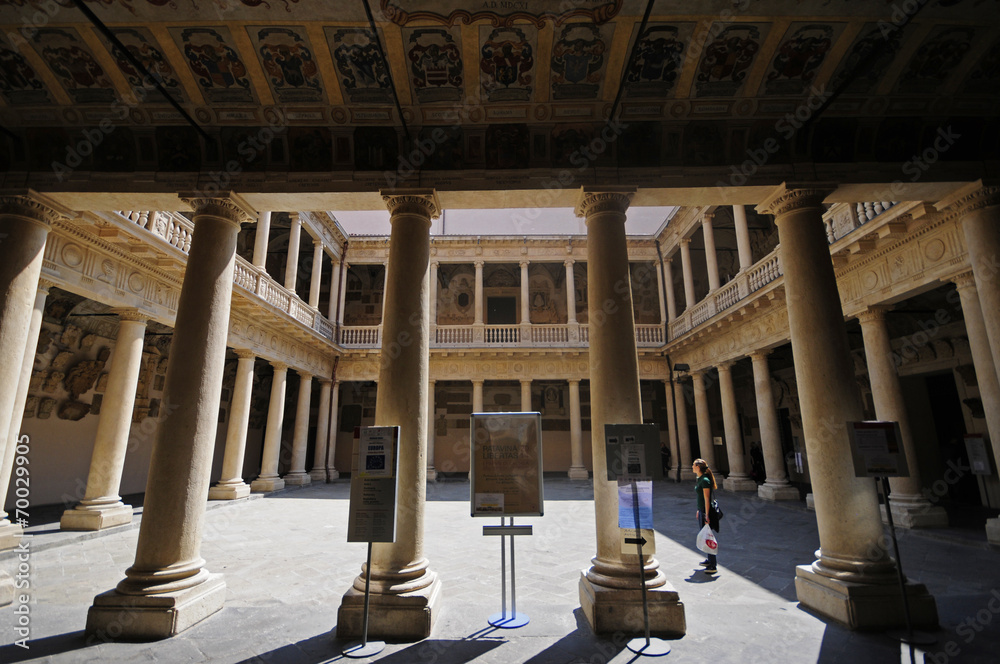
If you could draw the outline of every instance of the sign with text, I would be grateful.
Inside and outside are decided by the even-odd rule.
[[[662,465],[658,426],[654,424],[605,424],[607,480],[647,480],[662,479]]]
[[[472,413],[471,418],[471,440],[470,499],[472,516],[543,516],[543,506],[541,424],[541,413]]]
[[[847,422],[855,473],[856,477],[908,477],[909,473],[898,422],[874,421],[865,421],[861,422]]]
[[[990,455],[987,449],[986,442],[983,434],[967,434],[964,438],[972,474],[979,475],[991,475]]]
[[[355,428],[348,528],[348,542],[395,542],[399,426],[388,426]]]

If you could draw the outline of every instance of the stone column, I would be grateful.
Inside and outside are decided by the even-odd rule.
[[[341,292],[338,296],[338,311],[336,321],[337,324],[342,326],[345,322],[344,318],[346,299],[346,294]],[[349,269],[349,265],[345,262],[343,266],[343,272],[342,279],[345,284],[347,283],[347,276]]]
[[[685,295],[685,310],[689,309],[694,306],[697,302],[695,294],[690,252],[690,238],[681,238],[679,242]]]
[[[641,424],[642,419],[636,342],[625,227],[626,213],[635,189],[591,190],[584,188],[575,213],[585,218],[587,227],[588,293],[590,329],[590,373],[594,495],[597,538],[597,553],[590,568],[582,572],[579,591],[583,611],[595,633],[640,632],[644,626],[640,585],[636,578],[634,561],[627,561],[622,552],[618,519],[618,484],[607,479],[604,436],[606,424]],[[686,630],[683,607],[676,592],[659,569],[659,562],[649,555],[643,562],[645,584],[648,594],[650,632],[659,635],[682,635]]]
[[[668,323],[665,302],[665,289],[662,262],[657,260],[654,264],[654,268],[656,275],[658,290],[658,300],[660,316],[660,323]]]
[[[970,271],[959,275],[952,279],[956,286],[961,303],[966,330],[975,369],[979,392],[983,405],[995,464],[1000,458],[1000,382],[994,365],[988,336],[974,274]],[[1000,518],[992,518],[986,520],[986,530],[989,543],[1000,544]]]
[[[714,447],[714,441],[711,428],[710,414],[707,397],[707,387],[705,383],[705,371],[697,371],[692,373],[692,377],[694,396],[694,401],[699,442],[699,451],[701,458],[706,461],[713,472],[717,471]]]
[[[583,462],[582,433],[582,423],[580,399],[580,379],[569,379],[570,430],[571,458],[571,465],[568,471],[568,477],[572,480],[589,480],[589,474]]]
[[[271,362],[273,372],[267,421],[265,427],[260,476],[251,482],[251,491],[257,493],[276,491],[284,488],[285,482],[278,474],[278,469],[284,414],[286,384],[288,365],[278,362]]]
[[[401,344],[399,354],[382,353],[376,404],[375,426],[400,426],[398,466],[398,510],[395,543],[374,543],[372,563],[372,607],[369,624],[369,637],[399,640],[420,640],[430,635],[440,596],[440,581],[424,556],[424,507],[426,491],[426,466],[429,369],[429,267],[431,218],[438,216],[440,208],[433,190],[395,191],[381,192],[390,213],[391,235],[385,294],[384,338]],[[358,637],[361,633],[365,580],[363,575],[355,579],[353,586],[346,594],[338,614],[337,632],[340,638]]]
[[[339,402],[340,382],[335,380],[332,385],[331,395],[330,416],[330,442],[326,462],[327,477],[331,480],[339,478],[339,471],[335,468],[336,446],[339,428]]]
[[[294,293],[296,285],[301,232],[301,220],[297,212],[290,212],[290,232],[284,284],[285,288]]]
[[[762,499],[771,501],[800,499],[798,489],[791,485],[788,480],[780,438],[779,427],[767,357],[772,351],[762,350],[751,353],[759,428],[766,475],[766,482],[758,488],[758,496]]]
[[[285,484],[299,486],[311,483],[311,477],[305,470],[310,414],[311,391],[312,375],[302,371],[298,371],[300,380],[293,434],[293,441],[291,455],[291,468],[284,478]]]
[[[578,324],[576,309],[575,292],[575,280],[574,269],[575,261],[572,259],[567,259],[564,263],[566,275],[567,311],[568,325],[574,325]]]
[[[266,261],[268,249],[271,214],[270,210],[265,212],[259,212],[257,216],[258,221],[255,236],[254,247],[252,265],[262,268],[266,268]]]
[[[841,304],[822,215],[824,190],[793,189],[781,184],[757,210],[774,216],[779,234],[790,332],[805,442],[810,469],[820,543],[819,558],[813,564],[796,567],[797,598],[806,607],[856,629],[895,627],[903,624],[901,599],[893,562],[886,549],[874,480],[855,477],[846,423],[863,419],[863,412],[855,380]],[[937,625],[935,603],[924,587],[912,583],[906,590],[914,625]]]
[[[674,412],[677,419],[677,429],[681,476],[681,480],[694,480],[696,476],[692,470],[693,457],[692,457],[690,436],[687,413],[687,403],[684,394],[684,384],[677,377],[674,404]]]
[[[664,285],[666,298],[667,316],[667,321],[671,322],[677,317],[676,302],[672,274],[672,259],[666,258],[663,263],[665,274],[665,283]]]
[[[199,553],[217,429],[231,302],[237,237],[241,223],[250,221],[252,213],[234,193],[224,198],[185,198],[193,209],[194,230],[175,320],[173,343],[166,374],[163,401],[164,416],[154,441],[135,560],[116,589],[97,596],[88,614],[87,635],[106,635],[120,631],[122,639],[155,639],[175,635],[223,607],[226,587],[221,574],[209,574]],[[137,618],[129,623],[122,620],[123,611]]]
[[[735,362],[722,362],[718,366],[721,400],[729,468],[729,474],[723,483],[723,489],[730,491],[757,491],[757,483],[747,475],[745,459],[732,376],[732,367]]]
[[[309,472],[311,480],[324,483],[328,480],[326,470],[329,441],[330,407],[331,391],[331,380],[322,378],[318,380],[320,384],[319,407],[312,468]]]
[[[136,310],[118,310],[119,327],[109,370],[107,387],[104,396],[105,406],[100,413],[84,499],[73,508],[65,511],[60,521],[60,529],[94,531],[132,522],[132,507],[122,502],[119,492],[132,421],[134,403],[141,365],[148,316]]]
[[[427,449],[426,481],[431,482],[436,482],[438,477],[435,466],[435,455],[436,433],[435,429],[436,387],[436,380],[429,380],[428,393]]]
[[[485,304],[484,300],[483,279],[483,275],[484,261],[478,260],[474,262],[475,268],[475,297],[474,308],[475,314],[474,325],[484,325],[484,310]]]
[[[250,493],[250,486],[245,483],[242,476],[251,403],[255,361],[257,356],[253,351],[242,349],[234,349],[237,356],[237,369],[227,428],[227,434],[222,467],[221,478],[209,491],[209,500],[233,500],[247,497]]]
[[[890,478],[891,495],[890,504],[895,525],[904,528],[948,527],[948,516],[942,507],[933,505],[922,493],[922,484],[917,461],[917,455],[904,398],[896,370],[886,319],[887,306],[872,306],[859,315],[876,415],[879,420],[899,422],[903,448],[908,463],[909,477]],[[884,514],[885,506],[881,504],[880,508]]]
[[[748,225],[744,205],[739,205],[733,205],[733,210],[737,243],[740,268],[741,272],[753,266],[752,253]]]
[[[319,240],[314,240],[314,247],[311,277],[309,295],[309,306],[318,310],[320,293],[320,283],[322,275],[323,242]]]
[[[473,412],[477,413],[479,412],[483,412],[483,390],[484,380],[478,380],[472,379],[473,387]]]
[[[327,318],[335,325],[339,323],[339,319],[336,318],[339,304],[338,299],[340,295],[339,293],[340,275],[341,269],[335,257],[331,256],[331,264],[330,293],[327,314]]]
[[[523,260],[519,262],[520,268],[520,277],[521,281],[520,285],[521,307],[521,320],[520,322],[522,326],[530,325],[530,309],[529,274],[529,261]]]
[[[665,479],[676,480],[678,476],[677,472],[680,466],[680,459],[678,438],[675,431],[675,406],[671,391],[672,382],[668,379],[662,379],[665,389],[665,397],[667,416],[668,438],[671,455],[671,460],[669,469],[665,473]]]
[[[523,412],[532,412],[531,395],[531,379],[521,379],[520,383],[521,389],[521,393],[520,410]]]
[[[704,240],[707,271],[709,283],[709,289],[712,293],[720,287],[720,282],[713,227],[714,213],[705,213],[702,222],[702,228]]]
[[[429,307],[429,322],[432,331],[430,340],[434,341],[434,335],[433,331],[437,325],[437,310],[438,290],[439,286],[438,279],[439,261],[433,261],[429,264],[431,269],[430,280]]]

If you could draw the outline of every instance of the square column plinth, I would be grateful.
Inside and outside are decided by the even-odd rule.
[[[23,536],[23,526],[9,522],[0,525],[0,551],[17,548]]]
[[[757,483],[752,479],[744,477],[745,478],[727,478],[723,480],[722,487],[725,491],[736,492],[755,492],[759,489]]]
[[[103,509],[70,509],[65,511],[60,520],[60,529],[78,531],[96,531],[131,523],[133,516],[132,505],[118,505]]]
[[[194,587],[175,592],[139,596],[125,595],[113,590],[97,595],[87,617],[86,635],[102,640],[153,640],[171,637],[183,631],[223,608],[226,592],[226,587],[222,574],[210,574],[206,580]]]
[[[426,638],[430,635],[439,607],[441,596],[441,582],[436,579],[430,586],[411,593],[395,594],[370,594],[368,638],[403,642],[416,641]],[[344,595],[339,609],[336,633],[338,639],[353,640],[362,638],[364,602],[364,592],[351,587]]]
[[[789,485],[779,486],[766,484],[759,486],[757,490],[758,497],[763,500],[772,501],[797,501],[801,499],[799,491],[796,487]]]
[[[277,491],[285,488],[285,481],[279,477],[275,477],[273,478],[259,478],[252,481],[250,485],[251,491],[254,493],[265,493]]]
[[[877,630],[905,627],[905,618],[898,584],[863,584],[835,579],[818,574],[808,565],[797,566],[795,582],[797,598],[804,608],[837,621],[851,629],[860,630]],[[939,624],[935,601],[923,584],[906,583],[906,595],[913,626],[924,629],[936,629]]]
[[[587,571],[583,569],[579,586],[579,594],[581,607],[595,634],[612,634],[617,633],[642,634],[644,630],[642,597],[638,589],[617,589],[594,585],[587,577]],[[647,598],[650,632],[652,636],[668,638],[684,636],[686,632],[686,623],[684,607],[677,592],[668,581],[663,586],[647,590]]]
[[[210,488],[208,496],[209,500],[235,500],[245,498],[251,494],[251,487],[243,482],[238,484],[226,485],[218,484]]]

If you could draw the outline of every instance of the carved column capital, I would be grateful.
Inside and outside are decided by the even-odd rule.
[[[270,363],[275,372],[282,371],[286,371],[289,367],[289,365],[285,363],[277,361],[271,361]]]
[[[860,323],[866,323],[878,321],[885,321],[887,313],[892,310],[893,307],[886,305],[872,305],[865,310],[859,313],[857,317]]]
[[[478,260],[474,261],[474,267],[478,269],[482,269],[485,263],[485,261],[481,260]]]
[[[977,288],[974,273],[970,270],[952,277],[951,280],[956,286],[959,291],[970,288]]]
[[[568,259],[564,261],[564,266],[567,268],[572,268],[576,262],[575,259]]]
[[[716,215],[716,211],[710,211],[702,213],[702,224],[705,226],[711,227],[714,221]]]
[[[527,260],[521,260],[520,262],[519,260],[519,265],[521,268],[525,268],[529,266],[531,261]]]
[[[392,189],[380,191],[384,203],[392,216],[404,214],[421,216],[429,220],[440,216],[441,208],[434,190],[430,189],[398,190]]]
[[[730,360],[722,362],[715,365],[717,369],[720,373],[725,372],[731,372],[732,367],[736,362],[736,360]]]
[[[957,212],[961,217],[980,209],[1000,205],[1000,185],[993,183],[986,184],[982,180],[978,180],[962,188],[934,206],[939,210],[948,209]]]
[[[245,359],[256,360],[256,354],[254,351],[246,349],[234,349],[236,356],[240,359]]]
[[[198,192],[179,194],[180,200],[191,207],[193,222],[200,216],[211,216],[239,226],[245,223],[253,223],[257,218],[255,211],[240,197],[233,192],[215,197],[207,197]]]
[[[297,368],[296,372],[299,376],[301,380],[305,381],[310,380],[315,376],[313,374],[307,371],[303,370],[298,370]]]
[[[146,323],[150,318],[149,314],[133,308],[114,308],[110,311],[116,314],[123,321],[141,322]]]
[[[692,240],[690,237],[683,237],[678,239],[678,246],[689,246]]]
[[[773,349],[759,349],[761,350],[756,350],[750,353],[749,356],[751,360],[764,361],[773,353]]]
[[[37,291],[42,292],[48,293],[52,287],[56,287],[56,284],[54,282],[44,279],[40,279],[38,284]]]
[[[22,194],[16,194],[0,193],[0,215],[7,216],[15,216],[36,224],[42,225],[47,228],[66,214],[37,199],[33,192]]]
[[[605,188],[590,190],[583,188],[575,210],[576,216],[586,218],[594,214],[604,212],[614,212],[625,214],[635,193],[635,188],[625,187],[623,188]]]
[[[833,187],[811,186],[797,187],[784,183],[776,187],[769,196],[755,208],[758,213],[772,215],[776,217],[795,210],[810,208],[822,209],[822,201],[831,191]]]

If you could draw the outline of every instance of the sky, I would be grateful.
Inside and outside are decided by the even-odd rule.
[[[453,235],[500,235],[513,236],[536,235],[586,235],[586,229],[583,219],[575,216],[572,208],[516,208],[512,209],[457,209],[445,210],[440,217],[432,222],[431,232],[432,236]],[[351,235],[390,235],[389,211],[331,211],[347,233]],[[626,231],[628,235],[653,235],[661,228],[665,220],[675,212],[675,207],[630,207],[627,212]]]

